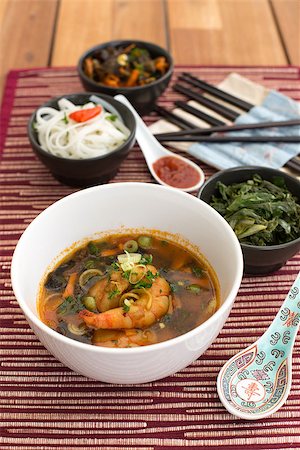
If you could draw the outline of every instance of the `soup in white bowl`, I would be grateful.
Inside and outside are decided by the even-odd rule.
[[[99,240],[89,242],[78,249],[72,251],[54,269],[47,273],[42,283],[38,301],[39,316],[44,323],[61,334],[75,340],[98,346],[118,348],[130,348],[158,343],[182,335],[204,322],[218,309],[220,301],[218,280],[213,270],[201,255],[194,255],[184,247],[167,238],[164,234],[156,230],[148,230],[147,233],[116,234],[108,235]]]
[[[29,226],[20,239],[14,254],[12,266],[12,282],[16,297],[31,327],[48,350],[70,368],[84,375],[101,381],[119,383],[140,383],[162,378],[185,367],[200,356],[218,335],[231,309],[240,285],[243,271],[243,261],[240,245],[233,231],[223,218],[209,206],[191,195],[166,187],[141,183],[119,183],[90,188],[65,197],[42,212]],[[197,282],[186,283],[191,273],[197,278],[191,267],[197,267],[205,272],[205,278],[209,277],[209,289],[202,291],[203,296],[210,292],[203,304],[210,305],[210,313],[204,320],[200,319],[176,336],[171,335],[161,342],[158,337],[144,346],[119,346],[95,345],[70,338],[47,324],[40,307],[43,303],[43,289],[49,277],[62,263],[91,242],[95,243],[105,242],[112,235],[122,236],[121,240],[138,240],[142,236],[151,237],[157,247],[159,241],[166,241],[170,245],[184,250],[192,259],[182,266],[191,270],[184,280],[175,281],[179,289],[184,288],[190,294],[196,295]],[[155,254],[155,268],[171,287],[172,280],[162,270],[161,262],[154,247],[151,252]],[[134,297],[125,296],[118,308],[135,307]],[[164,330],[164,315],[156,318],[152,326]],[[100,335],[103,328],[92,326],[93,333]],[[137,330],[144,330],[143,324],[137,323],[133,328]],[[91,313],[100,316],[103,312],[97,307]],[[63,273],[67,288],[70,273]],[[124,290],[126,294],[132,290],[131,285]],[[175,297],[169,298],[168,308]],[[178,285],[178,281],[183,281],[185,286]],[[118,331],[125,329],[122,323]],[[138,248],[137,253],[142,254],[142,249]]]

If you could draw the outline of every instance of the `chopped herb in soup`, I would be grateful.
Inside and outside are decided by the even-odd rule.
[[[99,346],[124,348],[147,345],[167,340],[185,333],[207,320],[219,308],[219,294],[218,283],[213,271],[203,259],[197,257],[174,242],[149,235],[112,235],[101,240],[92,242],[69,255],[55,270],[48,274],[41,291],[38,303],[40,316],[43,322],[56,331],[70,338],[83,342]]]

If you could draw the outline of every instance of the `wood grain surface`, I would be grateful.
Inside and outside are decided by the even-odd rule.
[[[53,66],[72,65],[76,64],[81,54],[87,49],[99,43],[115,39],[140,39],[157,43],[166,47],[166,35],[164,23],[164,14],[163,3],[159,0],[150,1],[96,0],[61,0],[57,25],[57,29],[53,52],[53,56],[51,62]]]
[[[171,47],[176,62],[181,64],[228,65],[232,63],[243,65],[251,65],[286,64],[286,59],[271,11],[267,0],[204,0],[200,1],[190,0],[168,0]]]
[[[18,68],[27,68],[41,66],[47,66],[50,60],[52,40],[54,29],[57,4],[57,0],[0,0],[0,17],[1,21],[0,50],[0,64],[1,92],[3,87],[4,79],[9,69]]]
[[[0,92],[2,92],[4,79],[9,69],[42,66],[75,66],[82,51],[94,45],[113,39],[141,39],[155,42],[171,50],[176,64],[247,65],[271,65],[300,64],[300,0],[0,0],[1,59],[0,70]]]
[[[274,18],[278,21],[279,31],[282,37],[286,51],[286,56],[290,63],[296,65],[300,65],[300,0],[271,0],[271,4],[274,10]]]

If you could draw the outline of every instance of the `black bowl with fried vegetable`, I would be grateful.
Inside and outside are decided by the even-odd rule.
[[[107,42],[87,50],[81,57],[78,64],[78,71],[82,84],[86,90],[114,96],[118,94],[122,94],[126,96],[139,113],[143,115],[148,113],[153,110],[157,98],[162,94],[169,84],[173,71],[173,61],[169,52],[157,45],[149,42],[128,40],[117,40],[115,41]]]
[[[300,184],[298,180],[282,171],[265,167],[249,166],[243,166],[230,169],[219,172],[213,176],[203,185],[198,194],[199,198],[209,204],[221,214],[229,223],[234,230],[240,242],[243,253],[245,266],[245,273],[257,275],[271,273],[277,270],[281,267],[300,250]]]

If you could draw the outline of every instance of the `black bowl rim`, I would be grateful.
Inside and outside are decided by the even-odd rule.
[[[123,40],[118,40],[109,41],[97,45],[85,51],[78,61],[77,69],[81,78],[90,83],[96,88],[104,88],[112,92],[121,91],[125,93],[128,92],[135,92],[143,90],[156,85],[168,78],[172,73],[174,69],[174,64],[173,59],[171,55],[167,50],[160,46],[154,43],[148,41],[129,39]],[[167,72],[161,77],[154,81],[146,85],[141,86],[129,87],[120,87],[118,88],[107,86],[103,84],[99,84],[90,78],[86,76],[82,68],[83,63],[84,59],[91,55],[96,51],[104,48],[110,46],[118,46],[123,45],[134,43],[144,45],[145,47],[150,46],[155,47],[157,50],[162,52],[169,60],[169,68]]]
[[[264,166],[238,166],[228,169],[222,170],[216,173],[209,178],[198,191],[197,196],[200,200],[205,201],[201,198],[201,194],[205,187],[212,182],[217,181],[219,177],[226,173],[243,172],[255,173],[259,171],[266,170],[279,176],[283,176],[283,178],[289,179],[293,183],[298,183],[300,189],[300,184],[296,178],[278,169],[268,167]],[[240,242],[241,247],[247,249],[258,250],[266,252],[271,251],[283,249],[288,247],[292,245],[300,243],[300,237],[294,240],[281,244],[265,246],[261,246],[246,244]],[[300,200],[299,196],[298,199]]]
[[[33,142],[38,147],[38,151],[43,155],[47,156],[51,159],[58,161],[67,161],[71,164],[83,164],[88,162],[102,160],[111,156],[123,150],[130,140],[134,139],[136,131],[136,121],[131,111],[126,105],[122,104],[126,108],[128,112],[132,117],[134,126],[130,131],[130,134],[125,142],[107,154],[98,156],[96,157],[80,159],[65,158],[51,154],[44,150],[36,139],[32,130],[34,121],[36,114],[37,110],[63,98],[70,98],[76,96],[84,96],[89,98],[90,96],[94,95],[104,99],[105,101],[110,102],[112,100],[120,104],[117,100],[106,94],[95,92],[89,92],[85,91],[85,92],[67,94],[55,97],[53,97],[46,102],[39,106],[32,114],[28,122],[27,129],[29,140]]]

